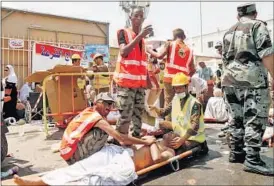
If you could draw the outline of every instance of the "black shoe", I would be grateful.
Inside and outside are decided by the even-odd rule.
[[[230,152],[229,157],[229,162],[232,163],[244,163],[246,154],[245,153],[241,154],[237,154],[233,153]]]
[[[209,148],[208,150],[207,141],[203,142],[201,145],[201,149],[199,153],[200,155],[204,155],[208,154]]]
[[[244,171],[249,172],[260,174],[268,176],[272,176],[274,175],[274,171],[273,168],[269,167],[261,160],[262,161],[258,164],[252,164],[247,161],[244,162]]]

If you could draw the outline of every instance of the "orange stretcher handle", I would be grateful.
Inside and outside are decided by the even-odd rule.
[[[176,160],[179,160],[186,157],[191,155],[195,152],[199,150],[200,150],[200,146],[196,147],[195,147],[192,149],[183,153],[173,157],[169,159],[159,163],[153,165],[138,171],[137,170],[137,175],[139,176],[156,169],[168,164],[169,163],[170,163]]]

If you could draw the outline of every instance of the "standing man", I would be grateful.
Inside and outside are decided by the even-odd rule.
[[[147,86],[147,76],[148,78],[144,38],[153,31],[151,25],[147,26],[142,29],[142,24],[144,20],[144,12],[142,8],[138,7],[132,10],[130,17],[132,27],[118,30],[118,40],[120,51],[114,74],[114,80],[117,85],[117,105],[120,112],[121,116],[118,121],[116,126],[118,131],[123,134],[127,134],[129,127],[130,123],[132,123],[130,130],[131,135],[135,137],[140,137],[141,128],[142,122],[141,118],[144,108],[144,101],[145,89]]]
[[[204,79],[204,80],[208,81],[213,79],[213,75],[212,70],[211,68],[206,66],[205,62],[202,61],[200,62],[199,63],[200,68],[201,69],[197,70],[197,72],[200,78]]]
[[[216,49],[218,54],[221,56],[222,54],[222,43],[223,42],[219,41],[217,43],[216,41],[215,49]]]
[[[232,117],[229,125],[231,149],[229,158],[229,162],[234,163],[244,163],[244,170],[247,171],[267,175],[273,175],[273,168],[268,167],[260,158],[260,150],[262,142],[262,136],[267,120],[270,100],[267,79],[267,69],[273,78],[273,54],[274,52],[266,25],[264,22],[256,19],[257,15],[255,3],[242,5],[237,7],[238,15],[238,22],[228,30],[224,36],[223,43],[223,51],[224,73],[222,80],[222,84],[225,95],[225,100],[229,106],[230,117]]]
[[[72,60],[72,65],[75,66],[80,66],[80,64],[81,58],[79,54],[73,54],[71,58]]]
[[[192,76],[194,74],[195,70],[193,59],[193,52],[184,42],[184,41],[186,37],[183,30],[179,28],[178,28],[173,31],[173,40],[169,42],[165,45],[164,49],[161,53],[157,53],[152,50],[153,49],[148,49],[148,53],[149,53],[153,56],[162,59],[166,54],[167,56],[167,61],[164,76],[164,87],[165,103],[165,107],[167,107],[172,100],[175,94],[175,92],[171,85],[172,79],[175,75],[176,73],[183,72],[184,74]],[[169,114],[169,116],[165,118],[170,121],[171,121],[171,117]]]
[[[217,64],[218,65],[218,69],[216,71],[216,75],[215,84],[217,88],[221,88],[221,77],[223,73],[222,66],[222,61],[218,61]],[[215,46],[215,48],[217,52],[221,57],[222,55],[222,42],[218,41]]]
[[[102,92],[109,92],[110,80],[110,78],[108,74],[104,74],[106,75],[95,75],[95,77],[93,81],[93,86],[96,92],[96,96],[97,95]],[[108,69],[108,68],[104,63],[103,59],[103,55],[99,53],[98,53],[94,55],[93,60],[95,64],[92,67],[93,72],[109,72]]]

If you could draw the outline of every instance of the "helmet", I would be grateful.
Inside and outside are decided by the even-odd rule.
[[[94,60],[99,57],[103,57],[103,55],[99,53],[96,53],[93,58],[93,60]]]
[[[185,74],[181,72],[179,73],[178,73],[173,77],[172,82],[172,86],[181,86],[188,85],[190,81],[190,80],[189,76],[185,75]]]
[[[78,54],[73,54],[71,58],[74,59],[81,59],[80,55]]]
[[[222,47],[222,43],[223,42],[219,41],[217,43],[216,41],[215,48],[216,50],[217,48],[218,47]]]

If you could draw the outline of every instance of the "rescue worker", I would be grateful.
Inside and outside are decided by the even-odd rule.
[[[73,54],[71,58],[72,60],[72,65],[75,66],[80,66],[80,64],[81,58],[79,54]]]
[[[117,107],[120,112],[121,116],[117,123],[117,130],[123,134],[128,134],[130,123],[132,123],[130,130],[130,135],[137,137],[139,137],[141,130],[142,118],[141,118],[144,108],[144,101],[145,89],[147,86],[147,77],[148,79],[146,56],[144,38],[153,31],[151,25],[146,26],[142,30],[142,24],[144,20],[144,12],[142,8],[138,7],[133,9],[130,16],[131,26],[130,28],[120,29],[117,33],[120,50],[116,67],[114,74],[114,80],[117,86]]]
[[[96,96],[97,95],[101,92],[109,92],[110,80],[110,78],[108,74],[104,74],[106,75],[95,75],[95,77],[93,81],[93,86],[96,92]],[[93,60],[95,64],[94,64],[92,68],[93,72],[109,72],[108,68],[104,63],[103,59],[103,55],[99,53],[98,53],[94,55]]]
[[[237,7],[238,17],[238,22],[225,33],[223,41],[223,53],[224,73],[222,79],[222,84],[225,96],[225,100],[229,106],[229,112],[232,119],[229,123],[231,149],[229,157],[229,162],[234,163],[244,163],[244,170],[266,175],[273,175],[273,168],[268,167],[260,158],[260,150],[262,142],[262,135],[267,123],[268,114],[270,99],[267,79],[267,69],[273,78],[273,55],[274,51],[266,24],[262,21],[256,19],[257,13],[255,3],[241,5]]]
[[[182,72],[175,75],[172,80],[172,86],[175,91],[175,95],[172,101],[168,107],[159,109],[155,106],[149,106],[151,110],[154,110],[158,116],[163,117],[171,113],[172,117],[172,122],[166,120],[160,122],[160,127],[166,129],[172,130],[177,137],[170,141],[168,147],[173,148],[177,154],[186,151],[199,145],[202,147],[201,153],[207,154],[208,150],[207,143],[206,143],[204,122],[202,105],[199,101],[188,92],[188,86],[190,82],[190,78]]]
[[[167,42],[162,51],[163,52],[157,53],[152,50],[153,49],[148,49],[147,53],[149,53],[153,56],[158,58],[161,59],[166,55],[167,55],[167,60],[165,72],[164,77],[164,87],[165,103],[165,107],[167,107],[172,100],[175,94],[174,90],[171,85],[172,79],[175,75],[177,73],[182,72],[186,74],[191,76],[194,74],[195,70],[193,58],[193,52],[184,42],[185,38],[186,38],[185,34],[183,30],[179,28],[178,28],[174,30],[173,31],[173,40],[169,42]],[[171,117],[169,116],[165,118],[168,120],[171,121]]]
[[[121,134],[111,127],[111,125],[106,121],[106,117],[109,113],[114,101],[110,94],[111,93],[100,93],[97,97],[95,105],[93,108],[88,108],[83,111],[72,120],[67,127],[63,135],[61,143],[60,152],[62,158],[67,161],[68,164],[72,164],[78,161],[88,157],[100,150],[104,146],[107,141],[109,135],[116,139],[120,144],[124,145],[139,144],[150,145],[155,142],[155,137],[146,137],[143,139],[134,138],[127,135]]]

